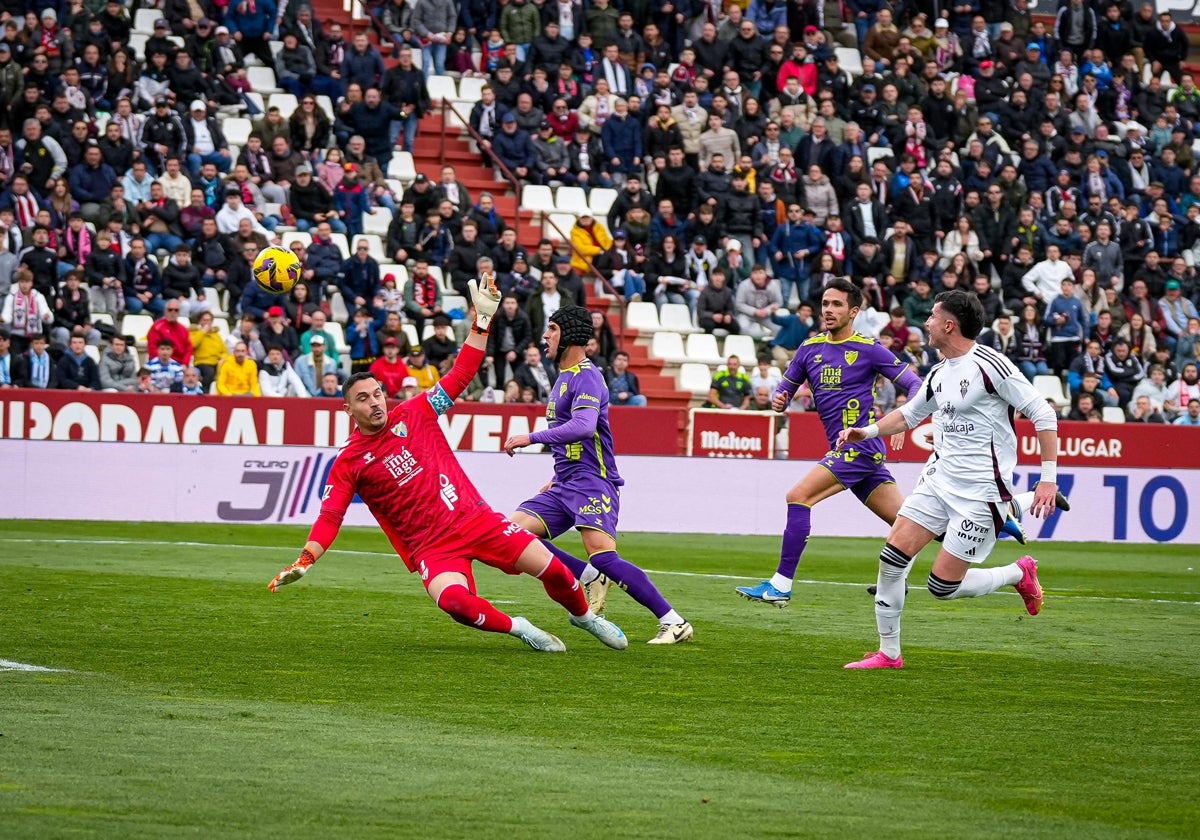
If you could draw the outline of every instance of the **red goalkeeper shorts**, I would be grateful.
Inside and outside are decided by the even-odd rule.
[[[470,583],[470,591],[475,591],[471,565],[473,559],[511,575],[520,574],[514,566],[527,547],[538,538],[496,511],[489,510],[476,517],[464,527],[418,557],[415,571],[420,572],[425,587],[441,573],[453,572],[465,575]]]

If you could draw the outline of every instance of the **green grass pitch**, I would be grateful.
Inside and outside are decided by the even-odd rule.
[[[65,670],[54,672],[0,670],[0,837],[7,838],[567,838],[1179,838],[1200,836],[1200,560],[1195,547],[1035,544],[1048,594],[1044,614],[1030,619],[1012,591],[982,599],[940,604],[915,585],[904,619],[905,671],[846,672],[841,665],[875,646],[872,604],[862,585],[873,580],[879,541],[813,539],[792,606],[784,611],[736,599],[732,588],[773,570],[779,539],[630,535],[623,546],[697,628],[695,642],[677,647],[647,647],[654,620],[619,591],[612,594],[608,613],[632,639],[629,651],[614,653],[574,628],[533,580],[479,570],[480,592],[564,637],[566,656],[537,655],[514,640],[461,628],[437,611],[376,531],[350,529],[304,580],[271,596],[265,583],[293,558],[305,532],[298,528],[0,522],[0,660]],[[1019,547],[1005,542],[993,562],[1014,560]],[[917,561],[912,583],[924,583],[929,553]]]

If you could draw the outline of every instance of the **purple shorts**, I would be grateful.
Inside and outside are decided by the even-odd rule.
[[[819,462],[822,466],[826,468],[842,486],[850,490],[864,504],[873,491],[883,484],[896,482],[885,465],[883,453],[863,452],[850,447],[837,452],[832,452]]]
[[[564,483],[555,483],[547,490],[521,504],[518,510],[535,517],[542,522],[550,538],[554,538],[573,528],[598,530],[616,540],[619,511],[619,488],[601,479],[571,479]]]

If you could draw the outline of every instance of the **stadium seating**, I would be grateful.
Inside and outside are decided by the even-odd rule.
[[[401,326],[411,346],[416,346],[420,344],[420,341],[416,331],[415,325],[410,323],[406,323]]]
[[[374,212],[363,215],[363,232],[366,234],[372,234],[378,237],[386,237],[387,232],[393,217],[391,211],[382,206],[373,208]]]
[[[429,75],[426,79],[426,86],[431,101],[435,107],[441,104],[441,100],[454,100],[458,98],[458,91],[453,79],[446,76]]]
[[[310,233],[293,230],[283,233],[280,238],[281,242],[281,247],[290,249],[292,242],[301,242],[306,248],[312,244],[312,237]]]
[[[757,352],[754,340],[748,336],[740,335],[730,335],[724,340],[723,357],[722,362],[734,355],[738,356],[743,367],[748,368],[753,367],[757,361]]]
[[[704,333],[698,333],[687,336],[687,361],[710,365],[716,365],[724,362],[724,357],[719,353],[716,339],[712,334]]]
[[[628,305],[625,319],[627,328],[649,333],[657,332],[662,328],[659,321],[658,311],[654,304],[649,302],[633,302]]]
[[[707,365],[689,362],[681,365],[678,382],[680,389],[690,392],[695,395],[706,395],[710,389],[712,380],[712,372]]]
[[[661,325],[664,330],[671,330],[685,334],[700,332],[698,328],[693,326],[691,312],[686,304],[668,304],[663,305],[659,315]]]
[[[543,227],[543,236],[553,241],[570,241],[571,231],[576,222],[576,216],[572,214],[554,212],[545,216]]]
[[[268,108],[273,107],[278,107],[281,115],[285,120],[291,117],[298,107],[298,101],[295,95],[288,93],[272,93],[268,101]]]
[[[404,183],[408,183],[415,179],[417,174],[412,154],[406,151],[397,151],[392,154],[386,173],[389,178],[394,178]]]
[[[848,47],[836,47],[835,52],[839,60],[839,67],[853,76],[860,76],[863,72],[863,67],[861,57],[857,49]]]
[[[589,206],[598,219],[602,221],[607,225],[607,216],[612,206],[615,202],[619,194],[617,190],[605,188],[593,188],[589,194]]]
[[[538,185],[526,185],[521,192],[521,198],[520,209],[536,212],[549,213],[555,211],[555,205],[553,193],[549,187]]]
[[[229,144],[239,146],[245,146],[252,131],[252,124],[249,119],[232,117],[221,122],[221,130]]]
[[[161,10],[156,8],[144,8],[137,11],[134,15],[132,23],[134,31],[150,36],[154,34],[154,24],[159,17],[163,16]]]
[[[148,333],[154,322],[154,317],[144,314],[126,314],[122,320],[121,329],[123,335],[130,336],[139,347],[145,347]]]
[[[464,77],[459,80],[458,87],[458,96],[455,98],[472,103],[477,102],[481,98],[482,88],[487,83],[486,79],[474,77]]]
[[[556,212],[577,215],[582,212],[590,210],[586,193],[580,187],[558,187],[555,193]]]
[[[277,86],[275,75],[271,68],[261,67],[247,67],[247,79],[254,91],[260,94],[273,94],[283,92]]]
[[[1033,384],[1038,393],[1059,408],[1070,404],[1070,400],[1064,392],[1062,380],[1058,376],[1046,375],[1039,375],[1034,377]]]
[[[685,351],[683,340],[680,333],[669,331],[659,331],[653,335],[650,354],[669,363],[679,364],[693,360],[689,352]]]

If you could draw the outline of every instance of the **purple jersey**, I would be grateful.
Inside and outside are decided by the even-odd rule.
[[[874,339],[855,333],[843,341],[833,341],[827,332],[807,339],[798,349],[784,376],[779,390],[792,398],[799,386],[808,382],[831,449],[840,431],[846,428],[864,426],[875,422],[873,388],[876,375],[881,374],[898,385],[898,389],[910,390],[901,378],[908,370],[907,365]],[[854,444],[856,450],[878,456],[880,462],[886,451],[883,439],[876,438]],[[916,387],[920,386],[919,378],[910,373]]]
[[[576,366],[562,370],[556,381],[547,405],[548,433],[565,425],[580,412],[597,411],[597,420],[594,432],[582,440],[549,443],[555,461],[555,483],[561,483],[572,479],[599,477],[619,487],[624,483],[617,472],[613,448],[613,439],[608,415],[609,392],[603,376],[591,362],[585,359]],[[534,442],[546,433],[534,433]]]

